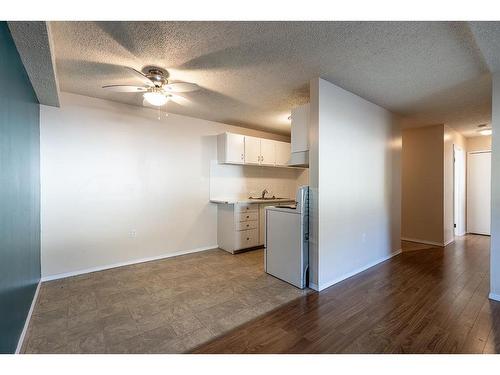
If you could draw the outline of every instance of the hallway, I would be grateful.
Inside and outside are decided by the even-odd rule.
[[[402,254],[321,292],[301,297],[218,338],[197,348],[195,353],[496,353],[500,352],[500,303],[488,300],[489,286],[489,255],[490,237],[473,235],[466,235],[445,248],[429,247],[417,250],[404,244]]]

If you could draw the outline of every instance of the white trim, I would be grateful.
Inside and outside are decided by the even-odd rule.
[[[157,256],[150,257],[138,259],[107,265],[100,266],[64,273],[52,275],[43,276],[41,280],[43,282],[55,280],[79,275],[89,273],[110,269],[124,266],[147,262],[157,260],[178,256],[192,253],[204,251],[212,249],[217,249],[219,245],[213,245],[204,247],[187,250],[171,253],[164,254]]]
[[[498,301],[500,302],[500,294],[493,293],[489,293],[489,299],[493,300]]]
[[[393,257],[402,253],[402,248],[392,253],[387,256],[381,258],[364,266],[357,269],[341,276],[335,279],[325,283],[321,283],[319,289],[316,290],[321,291],[355,275],[364,271],[379,264],[392,258]]]
[[[310,282],[309,283],[308,287],[311,289],[316,290],[314,291],[319,291],[318,285],[314,283]]]
[[[493,151],[490,149],[484,149],[486,150],[481,150],[471,151],[467,152],[467,154],[471,154],[486,153],[490,153]]]
[[[417,239],[402,237],[401,240],[411,242],[413,242],[425,244],[439,246],[441,247],[446,246],[442,243],[418,239]]]
[[[444,243],[444,246],[447,246],[452,243],[456,241],[455,240],[454,238],[452,239],[451,239]]]
[[[27,315],[23,329],[19,338],[17,347],[15,353],[15,354],[19,354],[21,349],[28,329],[32,314],[34,310],[38,296],[41,284],[41,280],[40,280],[35,291],[29,311]]]

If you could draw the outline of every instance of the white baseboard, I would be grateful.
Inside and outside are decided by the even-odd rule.
[[[182,255],[214,249],[218,248],[218,244],[210,246],[186,250],[173,253],[169,253],[151,257],[136,259],[128,261],[112,264],[100,266],[63,273],[43,276],[41,280],[43,282],[55,280],[79,275],[89,273],[120,267],[130,265],[152,261],[173,257]]]
[[[309,283],[308,287],[311,289],[316,290],[314,291],[319,291],[318,285],[314,283],[310,282]]]
[[[419,243],[431,245],[438,246],[442,247],[447,245],[442,244],[444,243],[430,241],[419,239],[410,238],[402,237],[401,240],[410,242],[414,242]]]
[[[29,311],[27,315],[23,329],[19,338],[17,347],[15,353],[15,354],[19,354],[23,344],[29,325],[34,308],[35,307],[39,292],[41,283],[41,280],[40,280],[35,291]]]
[[[493,300],[498,301],[500,302],[500,294],[493,293],[489,293],[489,299]]]
[[[402,249],[400,249],[386,256],[368,264],[355,270],[341,276],[335,279],[324,283],[320,283],[319,288],[314,290],[321,291],[338,283],[357,274],[362,272],[368,269],[393,257],[402,253]]]
[[[454,238],[452,239],[451,239],[445,242],[443,246],[447,246],[452,243],[456,241],[455,240]]]

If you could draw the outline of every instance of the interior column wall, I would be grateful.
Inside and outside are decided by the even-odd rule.
[[[443,230],[444,246],[454,241],[454,189],[454,145],[456,145],[466,152],[466,139],[459,133],[453,129],[447,126],[444,126],[444,183],[443,190],[444,194],[443,201],[444,209]],[[463,164],[464,169],[463,172],[465,177],[465,171],[466,163]],[[465,216],[465,208],[462,214]],[[465,217],[463,219],[465,223]]]
[[[396,117],[386,110],[322,79],[311,81],[311,135],[310,181],[312,189],[312,216],[311,246],[317,249],[318,261],[318,289],[323,289],[391,257],[400,251],[400,163],[401,137]]]
[[[500,301],[500,132],[500,73],[495,73],[493,77],[492,102],[492,126],[493,130],[492,139],[492,154],[491,211],[491,239],[490,270],[490,298]]]

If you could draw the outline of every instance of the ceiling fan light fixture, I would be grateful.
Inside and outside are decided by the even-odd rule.
[[[487,135],[491,135],[492,133],[492,129],[483,129],[479,131],[479,134],[486,136]]]
[[[153,92],[148,92],[143,95],[144,99],[150,104],[154,106],[161,106],[166,104],[168,100],[168,99],[165,95],[161,93],[156,91],[151,91]]]

